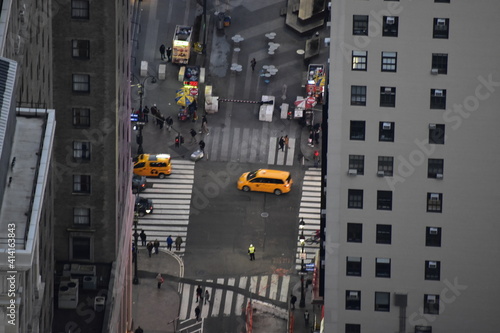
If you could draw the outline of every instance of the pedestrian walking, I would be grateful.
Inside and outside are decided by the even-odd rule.
[[[147,246],[147,252],[148,250],[149,257],[151,257],[152,251],[154,246],[153,245],[151,242],[148,242],[146,248]]]
[[[138,328],[133,332],[136,333],[144,333],[144,331],[139,325]]]
[[[319,144],[320,132],[318,129],[316,132],[315,130],[314,136],[314,140],[316,144]]]
[[[170,131],[172,127],[173,124],[173,120],[171,116],[168,116],[165,121],[166,122],[167,130]]]
[[[279,142],[279,146],[278,150],[284,151],[284,144],[285,142],[283,137],[280,137]]]
[[[198,285],[197,289],[196,290],[196,302],[199,302],[200,299],[201,301],[203,297],[202,295],[203,289],[202,291],[201,285]]]
[[[314,167],[318,168],[319,166],[320,159],[319,155],[319,151],[316,150],[314,153],[313,159],[314,163]]]
[[[205,114],[202,118],[201,133],[203,134],[207,134],[208,136],[209,132],[208,127],[208,122],[206,117]]]
[[[159,128],[161,129],[163,128],[165,119],[164,118],[162,114],[160,112],[159,116],[159,120],[158,118],[159,124]]]
[[[145,246],[146,244],[147,235],[145,233],[143,229],[139,235],[141,239],[142,246]]]
[[[169,47],[166,49],[167,61],[170,62],[171,62],[172,49],[173,48]]]
[[[314,134],[313,131],[310,131],[308,141],[308,146],[313,147],[314,147],[314,141],[313,143],[314,138]]]
[[[205,290],[205,296],[204,294],[205,300],[204,299],[204,304],[205,306],[207,302],[210,303],[210,295],[208,290]]]
[[[255,260],[255,246],[254,248],[253,244],[250,244],[248,251],[249,257],[250,257],[250,261]]]
[[[148,105],[146,105],[143,110],[143,115],[145,124],[146,123],[148,123],[148,118],[149,112],[150,112],[148,107],[146,106]]]
[[[197,133],[193,128],[190,131],[190,133],[192,137],[191,143],[197,143],[196,137]]]
[[[165,60],[165,53],[166,49],[165,45],[162,44],[159,49],[161,56],[161,60]]]
[[[199,319],[201,311],[198,305],[195,309],[196,322],[197,321],[199,321]]]
[[[173,240],[171,236],[171,235],[169,235],[166,240],[167,246],[167,248],[170,252],[172,249]]]
[[[164,283],[164,279],[161,274],[162,273],[158,273],[157,277],[156,275],[157,284],[157,288],[160,289],[162,284]]]
[[[293,309],[295,309],[295,304],[297,300],[297,297],[296,296],[292,294],[291,297],[290,302],[292,310]]]
[[[251,66],[253,72],[254,70],[256,65],[256,61],[254,57],[251,61]]]
[[[284,140],[284,144],[287,149],[289,149],[289,140],[288,135],[285,135]]]
[[[183,242],[182,238],[179,236],[177,236],[176,240],[175,238],[176,251],[180,251],[182,242]]]
[[[201,151],[204,152],[205,144],[206,143],[202,140],[200,140],[199,145]]]
[[[305,327],[309,327],[309,314],[308,310],[305,310],[304,315]]]
[[[158,254],[159,252],[159,248],[160,242],[156,239],[153,244],[155,252],[155,254]]]

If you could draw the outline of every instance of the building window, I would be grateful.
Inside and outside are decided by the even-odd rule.
[[[90,160],[90,142],[73,141],[73,158],[79,160],[86,160],[86,161]]]
[[[361,243],[362,241],[362,224],[360,223],[348,223],[347,226],[347,242],[354,242]]]
[[[392,191],[379,191],[381,190],[377,191],[377,210],[392,210]]]
[[[362,209],[363,207],[363,190],[352,189],[348,189],[348,208],[358,209]]]
[[[433,53],[432,56],[432,69],[437,70],[438,74],[447,74],[448,60],[448,54],[437,53]]]
[[[435,295],[425,294],[424,297],[424,313],[427,314],[439,314],[439,295]]]
[[[379,311],[388,312],[390,311],[390,293],[388,292],[375,292],[375,311]]]
[[[90,49],[89,51],[90,45],[90,41],[88,40],[72,40],[72,57],[75,58],[85,59],[89,59],[90,53]]]
[[[399,18],[394,16],[384,16],[383,19],[383,36],[392,37],[397,37],[398,35],[398,26]]]
[[[393,157],[391,156],[379,156],[378,159],[378,172],[383,173],[384,176],[393,176]]]
[[[431,89],[430,100],[430,108],[433,109],[446,109],[446,90],[444,89]]]
[[[72,18],[85,19],[89,19],[89,1],[87,0],[72,0]]]
[[[92,260],[92,252],[91,250],[92,242],[90,237],[80,237],[72,236],[71,239],[71,254],[70,256],[72,260]]]
[[[361,291],[347,290],[346,291],[346,310],[360,310],[361,306]]]
[[[89,127],[90,125],[90,109],[86,108],[74,108],[72,109],[73,117],[73,126],[78,127]]]
[[[436,178],[440,179],[443,178],[444,164],[444,159],[428,159],[428,178]]]
[[[367,15],[353,15],[353,35],[361,35],[368,36],[368,28],[369,16]]]
[[[391,244],[392,238],[392,225],[378,224],[376,226],[376,243],[379,244]]]
[[[425,261],[425,280],[432,280],[439,281],[440,279],[440,261]]]
[[[432,144],[444,144],[445,140],[445,124],[430,124],[429,127],[429,143]]]
[[[432,326],[415,326],[415,329],[414,333],[432,333]],[[441,1],[435,0],[435,2],[444,2],[446,1]]]
[[[90,225],[90,208],[75,207],[73,210],[74,224],[77,225],[83,225],[87,226]]]
[[[448,39],[449,33],[449,19],[441,18],[434,18],[433,33],[433,38],[446,39]]]
[[[442,193],[427,193],[427,212],[437,212],[441,213],[442,211]]]
[[[73,77],[73,92],[90,92],[90,75],[78,74],[73,74],[72,79]]]
[[[88,194],[90,193],[91,183],[91,179],[90,175],[73,175],[73,193],[83,193]]]
[[[345,333],[361,333],[361,325],[359,324],[347,324],[346,322],[345,327]]]
[[[441,246],[441,228],[439,227],[426,227],[426,246],[439,247]]]
[[[366,105],[366,86],[351,86],[351,105],[355,105],[364,106]]]
[[[391,259],[387,258],[376,258],[376,277],[390,278],[391,274]]]
[[[364,155],[349,155],[349,170],[356,170],[357,173],[355,174],[359,175],[363,175],[364,173]]]
[[[365,121],[350,121],[350,140],[357,140],[364,141],[365,139]]]
[[[380,106],[383,107],[395,107],[396,93],[396,88],[394,87],[381,87],[380,90]]]
[[[367,51],[352,51],[352,70],[365,71],[367,70]]]
[[[379,141],[384,142],[394,142],[394,122],[380,122],[379,125]]]
[[[397,52],[382,52],[382,58],[381,71],[386,72],[396,72],[397,68]]]
[[[361,276],[361,257],[347,257],[346,260],[346,275],[349,276]]]

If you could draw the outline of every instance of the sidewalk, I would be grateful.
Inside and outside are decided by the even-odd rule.
[[[312,286],[308,286],[305,290],[305,307],[303,308],[300,307],[300,300],[301,296],[300,293],[300,288],[292,291],[297,298],[297,301],[295,305],[295,310],[292,310],[289,306],[289,310],[294,316],[294,324],[293,333],[311,333],[314,322],[315,313],[314,312],[313,306],[311,303],[312,297],[311,293],[312,289]],[[305,324],[304,314],[306,310],[309,312],[309,325]]]
[[[181,259],[171,252],[160,249],[158,254],[153,254],[149,259],[147,251],[144,247],[140,247],[138,255],[138,268],[139,284],[132,287],[133,301],[133,322],[134,330],[139,326],[143,329],[145,333],[171,333],[175,332],[174,327],[179,311],[180,301],[179,290],[179,283],[170,280],[168,276],[183,277],[183,264]],[[156,275],[161,273],[165,281],[160,289],[157,288]]]

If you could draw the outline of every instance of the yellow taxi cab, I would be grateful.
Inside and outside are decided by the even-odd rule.
[[[153,176],[163,178],[167,175],[171,175],[171,158],[169,154],[142,154],[134,158],[134,166],[133,170],[134,174],[141,176]]]
[[[272,193],[276,195],[280,195],[283,193],[288,193],[291,189],[293,183],[290,172],[267,169],[259,169],[255,171],[243,173],[240,177],[237,183],[237,189],[247,192],[250,191],[258,191]]]

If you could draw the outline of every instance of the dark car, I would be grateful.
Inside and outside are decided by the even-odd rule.
[[[151,199],[144,198],[139,196],[136,196],[135,205],[135,212],[136,212],[141,216],[152,213],[153,211],[153,203]]]
[[[132,191],[134,194],[139,193],[146,189],[147,179],[145,176],[141,176],[137,175],[134,174],[132,180]]]

